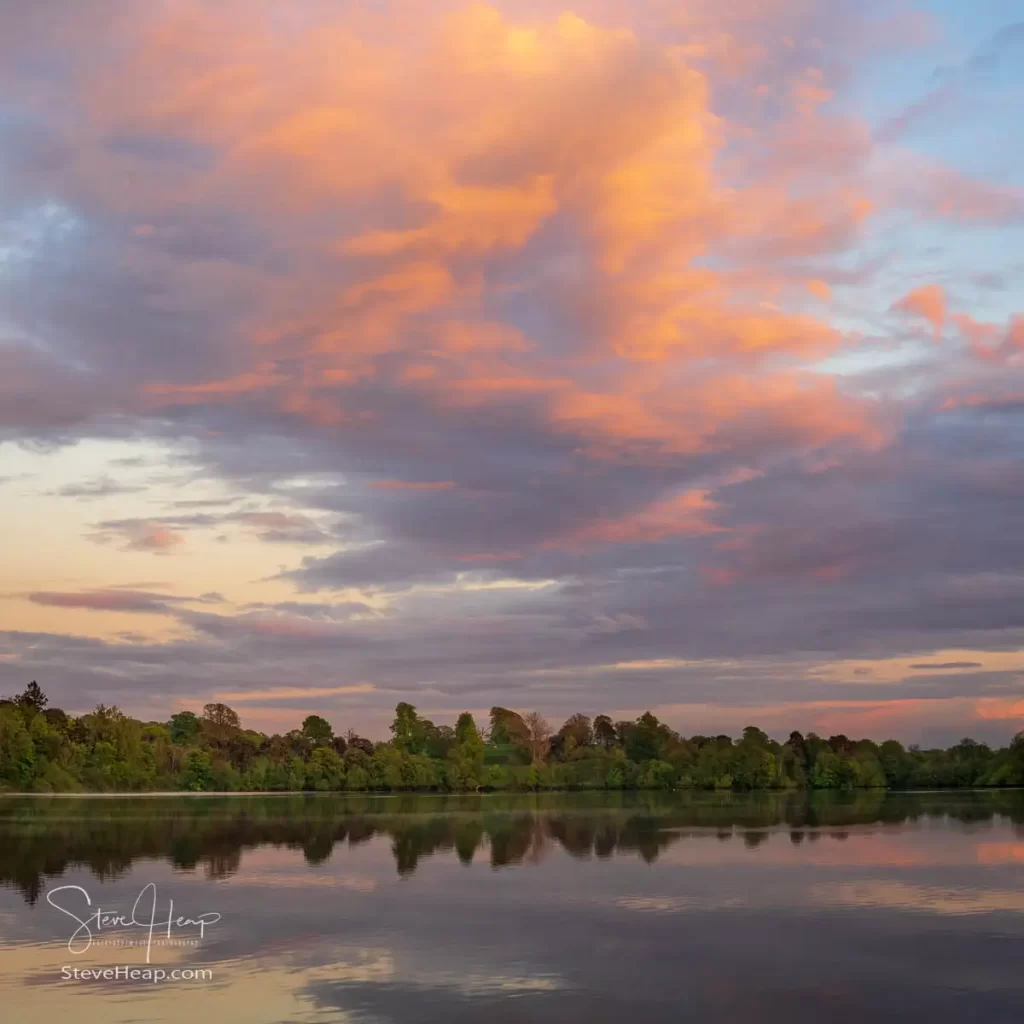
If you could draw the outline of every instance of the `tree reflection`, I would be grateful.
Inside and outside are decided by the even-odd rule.
[[[245,850],[271,845],[300,850],[311,866],[328,862],[338,844],[358,845],[379,836],[389,839],[398,873],[413,874],[422,858],[447,853],[466,865],[485,855],[494,869],[541,861],[556,847],[579,859],[634,855],[652,863],[665,849],[699,832],[727,840],[737,836],[752,850],[767,840],[773,828],[783,828],[794,845],[826,836],[845,839],[851,826],[947,817],[965,824],[987,821],[998,815],[1024,825],[1024,792],[1006,790],[904,795],[872,791],[856,793],[672,794],[644,793],[372,797],[299,796],[112,798],[94,801],[71,798],[11,798],[0,801],[0,883],[17,889],[31,905],[45,892],[46,882],[72,868],[86,868],[102,881],[121,877],[140,858],[161,858],[181,870],[203,870],[210,879],[227,878],[239,869]]]

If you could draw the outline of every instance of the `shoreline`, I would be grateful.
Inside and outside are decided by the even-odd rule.
[[[642,793],[753,796],[762,794],[780,796],[823,794],[850,795],[881,793],[888,795],[907,795],[1014,792],[1024,790],[1024,786],[973,786],[915,789],[862,788],[843,790],[830,788],[810,789],[787,789],[723,790],[685,788],[671,789],[586,789],[550,788],[535,790],[438,791],[422,790],[370,790],[352,791],[340,790],[318,791],[312,790],[178,791],[30,792],[16,791],[0,792],[0,798],[72,798],[81,799],[152,798],[280,797],[297,796],[321,798],[354,797],[399,798],[403,797],[536,796],[547,794],[580,794]]]

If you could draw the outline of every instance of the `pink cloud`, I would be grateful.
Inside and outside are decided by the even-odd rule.
[[[920,287],[906,294],[892,305],[892,310],[923,318],[932,325],[937,340],[941,336],[947,315],[945,292],[941,286],[933,284]]]
[[[128,546],[133,549],[163,552],[182,544],[184,540],[183,536],[158,523],[147,523],[141,525],[130,537]]]
[[[414,481],[392,480],[376,480],[371,485],[374,489],[383,490],[435,491],[450,490],[457,485],[452,481]]]
[[[148,551],[157,554],[166,554],[184,543],[184,536],[158,521],[133,519],[100,523],[96,532],[90,538],[101,543],[116,541],[121,542],[125,550]]]

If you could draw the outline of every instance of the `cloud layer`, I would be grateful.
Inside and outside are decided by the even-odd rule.
[[[1024,187],[1010,172],[912,143],[935,108],[975,96],[995,147],[1003,134],[997,100],[1019,86],[996,75],[1015,26],[984,28],[977,52],[897,110],[878,108],[891,57],[949,66],[937,17],[869,4],[856,13],[811,0],[686,5],[587,3],[566,14],[549,5],[348,5],[261,3],[118,5],[89,0],[53,21],[16,7],[0,13],[0,369],[0,451],[34,451],[30,475],[68,445],[127,444],[142,452],[45,481],[48,501],[76,505],[86,572],[47,572],[8,597],[53,617],[0,635],[0,681],[38,675],[69,707],[112,698],[129,707],[265,687],[268,707],[333,708],[377,725],[396,698],[448,712],[498,702],[559,712],[664,706],[669,718],[804,715],[849,702],[922,701],[923,728],[956,727],[986,699],[1012,701],[1022,677],[999,658],[1021,648],[1023,334],[1012,258],[966,268],[963,254],[987,239],[1019,252]],[[839,659],[913,660],[885,689],[858,676],[822,683],[820,666]],[[225,605],[196,611],[188,594],[230,588],[213,573],[230,556],[238,585]],[[62,625],[58,610],[121,616],[121,633]],[[152,557],[166,588],[131,585]],[[953,648],[983,653],[953,660],[933,654]],[[124,624],[140,612],[163,632]],[[307,703],[281,705],[282,686]]]

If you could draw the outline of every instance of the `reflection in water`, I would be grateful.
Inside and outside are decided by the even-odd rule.
[[[221,1024],[436,1024],[522,1024],[719,1021],[803,1024],[928,1020],[933,1024],[1017,1022],[1024,997],[1020,956],[1024,935],[1024,793],[995,791],[922,794],[673,794],[643,793],[439,796],[46,797],[0,799],[0,1020],[120,1024],[215,1019]],[[67,919],[41,897],[48,887],[80,884],[103,909],[129,910],[141,887],[152,883],[177,912],[222,914],[206,940],[194,948],[173,945],[152,951],[163,966],[202,966],[215,972],[209,985],[77,985],[60,980],[69,958]],[[74,963],[102,968],[139,959],[133,950],[101,942]]]
[[[138,858],[161,858],[182,870],[202,867],[209,879],[224,879],[238,872],[244,850],[270,845],[301,850],[309,866],[327,862],[339,842],[355,847],[381,835],[389,838],[398,874],[411,875],[421,859],[439,851],[453,852],[464,865],[485,854],[493,867],[541,861],[556,845],[577,859],[634,853],[649,864],[694,830],[709,830],[725,841],[739,834],[746,849],[758,849],[779,826],[787,827],[794,847],[826,836],[843,841],[855,826],[940,820],[974,824],[1004,818],[1017,825],[1024,823],[1024,791],[968,792],[905,795],[868,791],[854,794],[660,794],[656,793],[363,797],[312,796],[71,798],[13,798],[0,800],[0,884],[14,887],[33,905],[45,889],[45,880],[78,866],[89,869],[100,881],[122,877]]]

